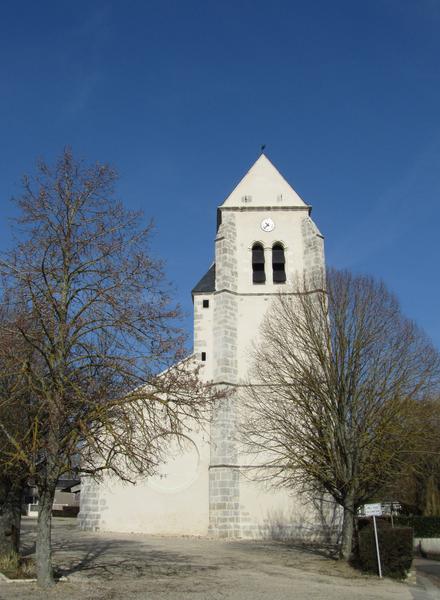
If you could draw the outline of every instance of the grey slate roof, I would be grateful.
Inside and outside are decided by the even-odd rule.
[[[199,293],[210,293],[215,291],[215,263],[213,263],[209,269],[192,290],[192,294]]]

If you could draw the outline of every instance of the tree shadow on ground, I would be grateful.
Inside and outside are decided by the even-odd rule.
[[[325,575],[339,577],[345,579],[355,579],[363,577],[362,573],[356,570],[346,562],[338,559],[336,550],[333,546],[327,547],[321,544],[308,544],[302,541],[289,540],[277,541],[249,541],[230,542],[231,549],[244,549],[250,561],[257,561],[265,572],[272,568],[285,567],[319,575]]]
[[[244,547],[251,552],[260,553],[276,554],[283,553],[299,553],[310,557],[314,556],[324,559],[338,560],[338,550],[336,546],[331,544],[327,545],[322,543],[316,543],[284,539],[286,540],[243,540],[229,543],[231,548],[243,549]]]
[[[68,576],[80,576],[86,578],[102,579],[152,577],[190,576],[197,573],[217,571],[217,566],[202,564],[200,557],[167,550],[160,550],[136,538],[132,540],[122,539],[110,539],[102,538],[95,534],[81,532],[77,529],[72,527],[67,531],[63,530],[58,527],[54,527],[52,546],[54,569],[57,577]],[[21,549],[24,556],[32,555],[35,551],[35,524],[31,523],[25,528],[22,534]]]
[[[155,577],[188,576],[205,571],[213,571],[218,567],[199,564],[194,557],[170,551],[161,551],[156,549],[143,547],[136,541],[130,543],[126,541],[122,544],[115,544],[109,541],[105,541],[97,543],[90,540],[89,544],[70,542],[67,547],[55,543],[54,548],[55,564],[60,575],[69,575],[80,574],[85,577],[101,578],[107,580],[113,578],[135,578],[147,576]]]
[[[334,559],[334,546],[322,542],[316,543],[293,539],[275,540],[241,540],[217,543],[211,555],[204,550],[212,547],[212,541],[198,544],[196,540],[189,541],[188,549],[181,545],[183,541],[177,540],[177,546],[168,548],[158,539],[153,541],[141,537],[84,532],[73,526],[55,522],[53,540],[54,566],[58,576],[70,576],[87,579],[92,578],[99,580],[117,579],[160,578],[186,577],[211,574],[224,568],[235,570],[254,568],[256,562],[269,571],[279,567],[297,568],[312,572],[318,572],[345,576],[342,567]],[[35,524],[29,524],[23,535],[23,552],[28,555],[35,551]]]

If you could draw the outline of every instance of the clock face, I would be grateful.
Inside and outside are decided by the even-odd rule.
[[[270,218],[265,218],[261,223],[261,229],[266,232],[271,232],[275,227],[275,225],[272,219]]]

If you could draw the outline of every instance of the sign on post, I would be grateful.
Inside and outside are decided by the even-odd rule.
[[[369,517],[373,517],[374,532],[375,538],[376,549],[378,566],[378,573],[380,578],[382,578],[382,573],[380,555],[378,539],[376,520],[376,516],[382,516],[382,508],[380,503],[374,503],[370,504],[364,504],[364,512],[365,516]]]
[[[374,503],[372,504],[365,504],[364,507],[364,512],[366,517],[373,516],[373,517],[378,516],[382,516],[382,510],[381,503]]]

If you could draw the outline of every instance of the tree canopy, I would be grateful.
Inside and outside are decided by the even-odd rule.
[[[277,484],[295,488],[312,494],[326,491],[343,509],[344,515],[341,555],[347,559],[351,552],[354,514],[359,506],[369,499],[398,473],[423,434],[421,422],[415,418],[414,402],[423,402],[439,389],[439,355],[427,337],[413,322],[402,315],[397,299],[382,283],[366,276],[356,276],[344,271],[328,270],[325,282],[304,279],[290,294],[279,294],[269,311],[262,328],[260,342],[255,350],[251,383],[246,389],[244,435],[248,449],[258,453],[263,472]]]
[[[166,452],[164,437],[170,433],[179,436],[206,417],[212,394],[199,380],[197,366],[185,359],[184,336],[178,326],[179,310],[171,301],[161,262],[153,257],[149,245],[152,225],[143,226],[141,214],[126,210],[114,197],[115,172],[110,166],[98,163],[90,165],[75,159],[67,148],[53,167],[40,161],[35,178],[24,177],[22,195],[15,200],[21,213],[16,224],[18,243],[1,261],[4,283],[3,293],[14,299],[16,319],[1,324],[1,336],[17,335],[23,350],[10,367],[22,373],[29,399],[27,430],[19,433],[5,421],[0,421],[0,428],[10,441],[8,453],[2,455],[4,466],[25,462],[39,489],[39,538],[37,546],[37,565],[40,583],[48,585],[52,582],[50,563],[50,512],[57,480],[65,473],[86,473],[93,476],[107,470],[129,481],[139,474],[153,474]],[[12,396],[0,398],[0,413],[19,410]]]

